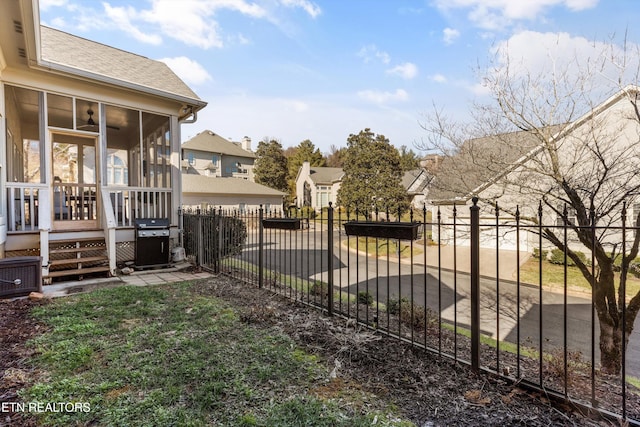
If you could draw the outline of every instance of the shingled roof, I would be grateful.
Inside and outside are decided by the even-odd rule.
[[[549,138],[567,125],[556,125],[543,128],[543,136],[532,131],[520,131],[471,139],[465,142],[454,155],[443,157],[429,191],[429,199],[435,202],[446,202],[458,199],[466,200],[472,197],[472,193],[507,171],[519,160],[541,144],[541,138]]]
[[[410,192],[413,194],[419,194],[423,193],[425,189],[432,179],[432,175],[429,174],[426,169],[422,168],[411,170],[405,172],[401,181],[403,188],[409,190],[414,183],[418,180],[418,185]]]
[[[344,173],[342,168],[326,167],[311,167],[310,172],[310,177],[312,181],[316,184],[326,184],[330,185],[341,180],[344,174]]]
[[[182,144],[182,149],[186,149],[205,152],[214,153],[243,157],[256,158],[255,153],[245,150],[237,144],[229,141],[209,130],[206,130],[199,133],[195,136]]]
[[[40,26],[41,42],[41,55],[43,60],[100,77],[112,79],[138,87],[142,89],[146,88],[180,97],[199,101],[204,104],[200,99],[165,63],[141,56],[44,26]]]

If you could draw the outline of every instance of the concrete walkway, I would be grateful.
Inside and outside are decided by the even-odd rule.
[[[197,273],[192,272],[187,269],[192,265],[188,263],[183,263],[167,268],[135,271],[131,274],[114,277],[106,278],[85,279],[81,281],[76,281],[62,282],[50,285],[43,285],[43,296],[53,298],[103,288],[112,287],[121,285],[145,286],[204,279],[212,277],[212,274],[204,271]]]
[[[519,260],[517,251],[507,250],[500,250],[497,255],[496,249],[485,248],[481,248],[479,256],[480,271],[480,275],[486,277],[496,277],[496,271],[500,278],[506,280],[515,280],[518,263],[521,267],[528,259],[530,254],[521,251]],[[426,247],[426,262],[427,266],[437,268],[439,263],[439,256],[441,267],[446,270],[462,272],[470,272],[470,248],[467,246],[459,246],[455,248],[451,245],[444,245],[440,247],[440,256],[438,253],[438,246],[425,246],[418,245],[423,251]],[[424,265],[424,254],[420,254],[413,257],[414,264]]]
[[[440,253],[437,245],[424,246],[414,242],[414,255],[411,261],[408,257],[400,259],[402,264],[425,265],[425,259],[427,267],[436,269],[440,266],[443,270],[470,273],[470,246],[457,246],[454,251],[453,245],[440,245]],[[496,278],[496,270],[502,280],[515,280],[518,264],[522,266],[529,258],[530,254],[521,251],[519,260],[517,251],[509,250],[501,250],[496,255],[496,249],[480,248],[480,276]],[[358,253],[355,249],[347,246],[346,240],[341,240],[342,247],[354,254]],[[392,261],[397,261],[397,256],[391,254],[388,258]],[[359,255],[365,256],[365,251],[360,251]],[[417,248],[421,253],[415,254]],[[386,259],[386,255],[380,257]],[[499,262],[496,260],[499,255]]]

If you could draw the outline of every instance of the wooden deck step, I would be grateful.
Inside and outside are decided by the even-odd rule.
[[[108,251],[104,237],[97,237],[94,235],[90,237],[74,236],[70,235],[60,236],[49,240],[49,269],[48,274],[44,278],[46,283],[51,283],[53,279],[64,280],[68,277],[70,279],[76,277],[82,278],[86,275],[100,273],[110,274]]]
[[[61,254],[78,253],[92,251],[106,250],[106,245],[100,246],[81,247],[67,248],[61,248],[57,249],[53,248],[48,252],[51,254]]]
[[[108,257],[104,256],[95,256],[91,257],[69,258],[62,259],[50,260],[49,266],[70,264],[85,263],[100,261],[108,261]]]
[[[56,277],[73,276],[81,276],[85,274],[105,272],[109,272],[109,265],[103,266],[86,268],[63,270],[49,271],[48,277],[52,278]]]

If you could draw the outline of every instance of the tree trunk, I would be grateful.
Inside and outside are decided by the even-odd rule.
[[[616,375],[620,374],[622,361],[622,336],[621,321],[616,325],[610,322],[610,318],[603,319],[601,318],[599,322],[600,326],[600,340],[599,345],[601,354],[600,358],[602,372],[609,374]]]

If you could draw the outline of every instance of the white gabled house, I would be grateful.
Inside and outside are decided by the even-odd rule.
[[[344,173],[342,168],[324,167],[311,167],[309,162],[303,162],[298,172],[296,179],[296,198],[298,207],[310,207],[317,211],[324,207],[328,207],[330,202],[336,206],[337,195]]]
[[[542,128],[544,140],[556,147],[554,160],[540,143],[540,135],[534,136],[529,130],[480,138],[469,143],[478,143],[475,153],[491,153],[481,162],[471,164],[467,159],[473,156],[463,148],[461,153],[444,161],[431,189],[430,198],[434,220],[439,210],[442,223],[451,223],[455,205],[459,227],[455,242],[459,245],[469,245],[469,236],[462,228],[469,223],[469,209],[472,197],[477,196],[481,201],[481,246],[486,247],[530,251],[539,245],[537,233],[524,227],[520,230],[520,242],[516,239],[514,211],[518,206],[522,226],[536,223],[541,200],[547,200],[542,205],[543,224],[554,226],[565,224],[562,215],[564,201],[567,197],[562,188],[562,179],[571,180],[571,187],[583,192],[577,196],[592,197],[599,219],[598,227],[613,226],[608,236],[618,242],[622,199],[628,203],[628,224],[634,223],[640,209],[638,201],[640,186],[640,126],[632,99],[638,99],[640,89],[635,86],[627,86],[571,123]],[[433,239],[446,243],[453,244],[453,230],[449,224],[440,226],[440,236],[434,231]],[[569,208],[566,219],[570,222],[575,221],[575,213]],[[501,142],[513,148],[512,152],[500,151]],[[497,223],[503,228],[496,233],[496,228],[482,225]],[[581,250],[588,250],[570,239],[569,244]],[[495,201],[500,208],[496,222]],[[589,207],[589,200],[580,200]],[[546,247],[555,247],[548,243],[542,243]]]
[[[58,276],[87,274],[96,271],[114,272],[119,262],[134,261],[135,229],[135,218],[165,218],[170,221],[171,246],[178,244],[179,228],[178,208],[181,204],[180,158],[181,124],[195,122],[198,111],[207,105],[163,63],[40,25],[37,0],[3,0],[0,4],[0,180],[3,190],[0,197],[0,257],[38,255],[42,257],[43,277],[50,279]],[[89,250],[74,252],[75,260],[59,259],[62,249],[83,248],[88,241],[105,253],[84,257]]]

